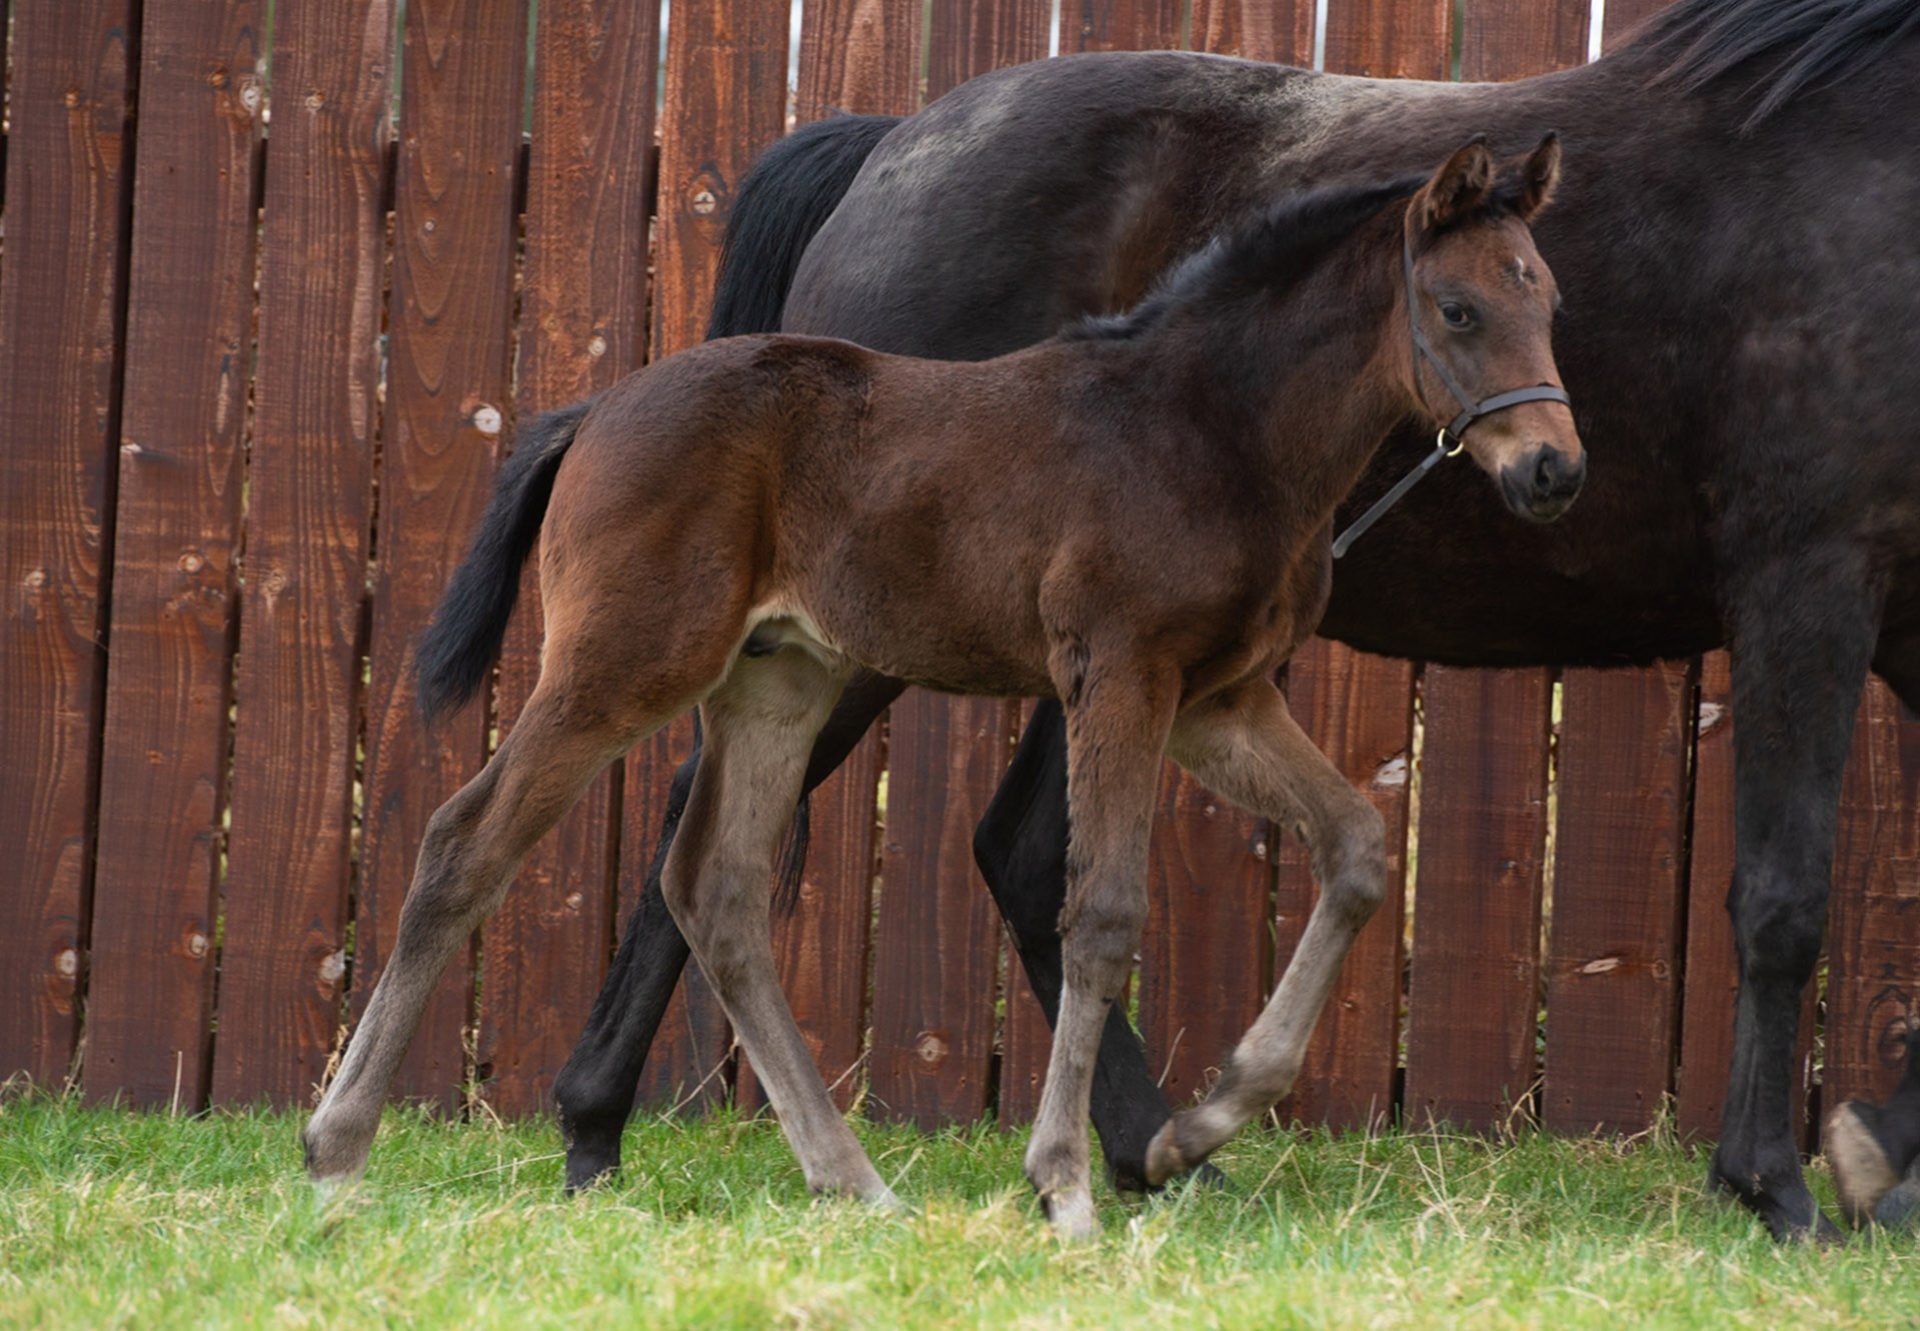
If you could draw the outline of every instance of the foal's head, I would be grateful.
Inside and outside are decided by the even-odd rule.
[[[1465,407],[1513,389],[1561,384],[1549,341],[1558,296],[1553,276],[1535,249],[1528,224],[1548,205],[1558,181],[1561,157],[1557,137],[1549,134],[1526,158],[1502,169],[1478,138],[1455,152],[1415,194],[1405,214],[1404,239],[1411,266],[1407,292],[1414,332],[1406,363],[1407,383],[1420,414],[1438,429],[1455,419]],[[1527,401],[1479,416],[1463,427],[1458,442],[1499,483],[1509,508],[1524,518],[1545,522],[1558,517],[1573,502],[1585,476],[1585,456],[1569,408],[1559,401]]]

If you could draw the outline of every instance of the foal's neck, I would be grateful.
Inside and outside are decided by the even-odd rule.
[[[1313,530],[1331,519],[1338,504],[1358,482],[1378,446],[1408,412],[1400,365],[1407,344],[1398,265],[1399,209],[1390,209],[1389,217],[1370,223],[1281,297],[1257,293],[1216,311],[1193,310],[1161,333],[1169,350],[1162,373],[1181,386],[1187,401],[1204,403],[1209,444],[1258,466],[1285,490],[1288,509]],[[1173,325],[1186,322],[1184,335]]]

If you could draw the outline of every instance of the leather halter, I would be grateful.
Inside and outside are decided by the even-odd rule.
[[[1437,433],[1433,450],[1332,542],[1332,556],[1340,559],[1357,539],[1444,459],[1455,455],[1464,449],[1464,433],[1478,419],[1526,402],[1555,400],[1571,408],[1571,398],[1562,388],[1545,384],[1502,392],[1476,400],[1466,392],[1434,352],[1419,325],[1416,311],[1411,242],[1403,236],[1403,274],[1417,392],[1419,363],[1424,358],[1462,410]]]

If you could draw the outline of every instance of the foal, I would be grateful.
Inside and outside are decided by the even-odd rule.
[[[519,568],[539,531],[546,638],[539,685],[491,762],[431,819],[393,953],[340,1070],[304,1134],[309,1171],[323,1181],[361,1172],[387,1088],[446,961],[502,899],[522,858],[601,769],[669,719],[698,704],[707,745],[664,877],[666,900],[728,1012],[813,1189],[894,1201],[824,1088],[778,987],[769,940],[769,879],[815,737],[849,678],[862,668],[956,693],[1059,696],[1068,712],[1072,825],[1063,1000],[1026,1172],[1062,1234],[1094,1232],[1086,1116],[1095,1049],[1106,1011],[1126,979],[1146,914],[1147,837],[1163,753],[1234,803],[1298,829],[1311,848],[1322,894],[1285,977],[1207,1101],[1170,1122],[1151,1152],[1156,1177],[1194,1165],[1285,1092],[1350,941],[1385,892],[1382,821],[1293,723],[1273,675],[1317,624],[1328,591],[1331,515],[1389,429],[1411,413],[1450,428],[1516,506],[1545,521],[1571,502],[1585,464],[1549,347],[1554,285],[1527,228],[1556,185],[1560,151],[1552,137],[1504,174],[1475,139],[1427,178],[1332,189],[1291,200],[1187,261],[1139,308],[988,363],[939,363],[884,356],[835,340],[763,335],[706,344],[629,377],[603,396],[531,423],[420,650],[420,690],[429,715],[462,701],[485,681],[514,602]]]

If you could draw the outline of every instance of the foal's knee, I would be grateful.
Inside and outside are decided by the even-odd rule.
[[[1365,924],[1386,898],[1388,885],[1385,824],[1381,814],[1370,804],[1360,800],[1348,808],[1335,823],[1328,842],[1317,860],[1323,898],[1356,929]]]
[[[483,824],[487,787],[476,781],[455,794],[430,817],[420,848],[414,882],[403,904],[403,926],[409,916],[427,924],[443,922],[473,923],[499,905],[509,885],[508,870],[489,849]]]
[[[1070,893],[1070,900],[1060,917],[1063,963],[1068,983],[1086,986],[1106,997],[1115,995],[1129,974],[1149,912],[1145,891],[1107,891]]]

